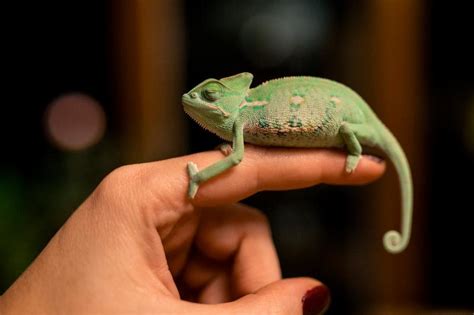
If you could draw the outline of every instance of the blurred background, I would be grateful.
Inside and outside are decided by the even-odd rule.
[[[385,231],[399,227],[400,208],[397,176],[391,165],[382,179],[366,187],[338,187],[322,185],[308,189],[281,193],[263,192],[245,201],[265,211],[269,218],[285,276],[313,276],[325,282],[332,290],[332,306],[327,314],[417,314],[424,312],[443,314],[474,309],[473,207],[472,202],[474,159],[474,60],[472,12],[468,1],[377,0],[354,1],[340,0],[274,0],[100,1],[83,0],[9,5],[4,11],[10,18],[3,40],[4,53],[1,137],[2,141],[0,172],[0,292],[4,292],[41,250],[73,211],[91,192],[104,176],[119,165],[156,160],[214,148],[221,140],[199,128],[182,112],[180,95],[208,77],[218,78],[246,71],[254,73],[254,85],[273,78],[290,75],[310,75],[330,78],[349,85],[365,98],[400,141],[411,163],[415,186],[415,214],[412,241],[405,253],[395,256],[385,253],[381,240]]]

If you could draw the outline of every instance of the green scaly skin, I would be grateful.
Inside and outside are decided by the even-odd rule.
[[[402,198],[402,209],[401,232],[389,231],[384,235],[384,246],[390,253],[399,253],[405,249],[410,239],[413,201],[412,182],[409,165],[401,146],[396,139],[359,95],[349,88],[339,83],[326,79],[311,77],[288,77],[272,80],[250,89],[253,75],[249,73],[242,73],[221,79],[207,79],[182,97],[184,109],[198,124],[233,144],[231,153],[224,159],[200,171],[194,163],[188,163],[188,172],[190,176],[189,197],[194,198],[200,184],[240,163],[244,154],[244,142],[265,146],[345,148],[348,152],[346,163],[346,171],[351,174],[356,168],[362,153],[362,145],[377,147],[384,151],[394,164],[399,176]]]

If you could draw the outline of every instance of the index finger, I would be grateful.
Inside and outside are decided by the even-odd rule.
[[[193,161],[201,170],[223,158],[221,151],[209,151],[171,159],[152,164],[159,166],[157,171],[152,171],[159,179],[156,193],[174,204],[178,201],[197,206],[214,206],[236,202],[263,190],[285,190],[309,187],[320,183],[360,185],[374,180],[381,176],[385,169],[385,164],[367,156],[362,157],[355,171],[349,174],[345,171],[345,163],[347,154],[341,151],[322,149],[279,148],[269,148],[246,145],[243,161],[229,170],[201,184],[195,199],[190,200],[187,195],[187,190],[189,179],[186,168],[187,163]],[[167,184],[163,186],[163,179]]]

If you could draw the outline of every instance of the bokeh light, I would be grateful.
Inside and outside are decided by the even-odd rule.
[[[259,8],[258,12],[265,12],[263,13],[249,16],[243,23],[240,31],[241,45],[243,51],[247,58],[252,61],[254,65],[262,68],[275,67],[293,58],[314,54],[315,50],[318,50],[323,43],[329,29],[331,15],[326,5],[322,2],[313,3],[306,1],[284,1],[277,4],[262,4]]]
[[[81,93],[71,93],[59,97],[52,102],[48,107],[45,114],[45,126],[48,137],[52,144],[63,150],[83,150],[99,142],[104,135],[106,124],[106,119],[104,111],[98,102],[89,96]]]

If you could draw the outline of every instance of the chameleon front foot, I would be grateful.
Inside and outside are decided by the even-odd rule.
[[[351,155],[351,154],[347,156],[345,170],[348,174],[353,173],[357,166],[361,157],[360,155]]]
[[[188,173],[190,178],[188,190],[188,196],[192,199],[194,198],[198,190],[199,186],[199,184],[197,178],[196,178],[199,171],[197,166],[196,164],[192,162],[188,162],[187,167]]]

